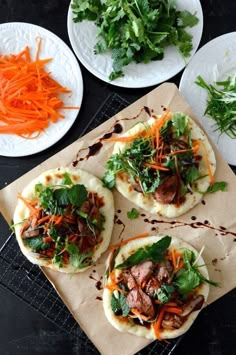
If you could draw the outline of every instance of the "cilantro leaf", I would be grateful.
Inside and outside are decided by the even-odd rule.
[[[177,23],[178,21],[178,26],[184,27],[194,27],[199,21],[200,20],[196,17],[196,13],[192,14],[189,11],[185,10],[184,11],[178,12],[178,18]]]
[[[203,282],[206,282],[216,287],[219,286],[216,282],[210,280],[204,277],[199,270],[198,271],[199,267],[200,266],[194,265],[195,257],[194,253],[192,251],[186,250],[185,250],[183,254],[183,258],[186,268],[183,268],[179,270],[174,281],[174,284],[182,295],[185,295],[191,292]]]
[[[195,271],[191,270],[181,269],[179,272],[175,281],[175,285],[178,289],[179,292],[183,295],[190,293],[193,289],[199,286],[201,282],[201,280],[197,273]]]
[[[115,186],[115,175],[111,170],[107,170],[104,175],[102,179],[102,181],[105,187],[106,187],[112,190]]]
[[[116,266],[117,269],[128,268],[140,263],[145,260],[150,260],[154,262],[158,262],[164,259],[164,254],[171,242],[171,237],[169,236],[165,236],[157,242],[147,246],[139,248],[136,252],[131,255],[122,263]]]
[[[135,219],[139,217],[139,212],[136,208],[132,208],[131,210],[127,212],[127,217],[130,219]]]
[[[73,243],[66,242],[65,246],[66,250],[70,255],[69,261],[70,259],[70,264],[76,268],[77,269],[83,268],[87,266],[91,265],[91,260],[92,252],[91,252],[84,254],[83,254],[79,252],[79,248]]]
[[[71,178],[69,173],[65,172],[63,175],[63,177],[62,184],[65,185],[73,185],[73,182]]]
[[[174,286],[166,284],[162,284],[160,288],[157,289],[156,294],[157,297],[161,304],[167,303],[170,300],[172,295],[175,290]]]
[[[189,27],[195,26],[198,22],[196,15],[186,11],[177,11],[176,6],[176,0],[163,0],[159,1],[143,0],[137,0],[133,1],[129,0],[122,1],[118,0],[86,0],[82,1],[76,0],[72,0],[71,5],[72,11],[74,15],[73,22],[79,22],[86,19],[94,21],[97,26],[97,42],[94,48],[95,55],[110,51],[112,58],[112,71],[109,76],[109,80],[113,80],[124,75],[123,68],[132,62],[142,63],[147,63],[153,60],[162,60],[164,56],[164,52],[167,46],[174,45],[178,48],[181,54],[185,57],[189,56],[192,48],[192,36],[185,30]]]

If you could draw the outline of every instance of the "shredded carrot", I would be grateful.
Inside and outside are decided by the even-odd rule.
[[[137,138],[140,137],[140,132],[136,134],[131,136],[114,137],[111,137],[103,140],[106,142],[131,142]]]
[[[18,192],[17,197],[18,199],[22,200],[25,205],[26,205],[32,214],[32,212],[34,213],[36,211],[35,206],[36,203],[38,203],[38,200],[31,200],[33,201],[26,199],[28,198],[25,198],[20,194]]]
[[[163,126],[167,119],[169,119],[170,115],[170,111],[168,110],[165,114],[158,119],[156,119],[155,123],[150,127],[148,128],[150,129],[140,131],[135,134],[130,136],[112,137],[103,140],[106,142],[131,142],[140,137],[148,138],[156,135],[157,130],[161,130],[159,129]]]
[[[44,243],[52,242],[54,240],[49,236],[43,238]]]
[[[109,285],[108,283],[105,287],[111,291],[117,290],[121,292],[122,293],[125,291],[123,290],[118,286],[115,276],[115,271],[113,270],[114,271],[110,272],[109,276],[110,280]]]
[[[164,315],[166,311],[164,307],[161,308],[156,321],[153,324],[153,326],[156,338],[159,340],[162,340],[161,335],[161,325]]]
[[[62,222],[63,218],[63,216],[61,215],[57,216],[55,216],[54,223],[56,225],[60,224]]]
[[[147,163],[145,165],[146,167],[150,167],[156,170],[169,171],[169,168],[167,168],[163,166],[155,164],[153,164],[149,163],[151,164]]]
[[[127,244],[129,241],[134,240],[141,238],[147,237],[150,234],[148,233],[143,233],[139,235],[137,235],[122,241],[116,244],[111,245],[109,248],[110,249],[114,249],[123,245]]]
[[[71,109],[77,109],[80,107],[66,106],[58,95],[72,93],[69,89],[63,86],[51,77],[44,67],[53,58],[39,59],[42,41],[42,38],[37,38],[36,54],[34,59],[31,59],[29,47],[27,46],[19,54],[0,55],[0,134],[15,134],[27,138],[37,138],[51,123],[55,123],[60,119],[65,117],[58,111],[63,108]]]
[[[122,293],[124,293],[124,290],[120,288],[117,284],[108,284],[104,287],[110,290],[111,291],[118,291]]]
[[[135,317],[139,317],[140,318],[144,321],[147,321],[151,318],[148,316],[146,316],[141,313],[136,309],[138,308],[131,308],[130,310],[135,316]],[[131,315],[131,318],[134,318],[134,316]]]
[[[78,238],[77,235],[73,234],[68,237],[68,241],[74,243],[76,241],[77,241]]]
[[[183,313],[183,309],[179,307],[170,307],[165,305],[163,308],[164,308],[166,312],[177,314],[181,314]]]
[[[205,152],[205,160],[207,168],[210,181],[211,186],[213,183],[214,185],[214,177],[211,167],[208,156],[207,150],[205,145],[204,143],[202,144]]]
[[[177,264],[175,252],[175,251],[174,247],[171,251],[172,260],[174,269],[176,269],[176,264]]]
[[[38,218],[37,224],[39,225],[49,220],[49,218],[50,220],[52,216],[51,215],[47,215],[43,217],[39,219]]]
[[[189,152],[194,152],[194,153],[198,151],[199,149],[199,145],[195,145],[195,146],[189,149],[182,149],[174,151],[166,155],[168,155],[168,156],[182,153]]]

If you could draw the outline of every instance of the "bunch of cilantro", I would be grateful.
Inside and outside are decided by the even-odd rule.
[[[139,62],[147,63],[153,60],[162,60],[164,56],[164,51],[167,46],[174,45],[179,51],[183,57],[188,57],[192,49],[192,35],[187,32],[185,28],[195,26],[198,22],[198,18],[187,10],[179,12],[176,8],[176,0],[110,0],[106,1],[96,0],[73,0],[71,6],[74,15],[73,22],[80,22],[84,20],[94,21],[97,27],[98,40],[95,46],[94,50],[96,54],[104,53],[110,50],[113,62],[113,71],[109,74],[109,79],[113,80],[124,75],[122,68],[132,62],[141,63]]]

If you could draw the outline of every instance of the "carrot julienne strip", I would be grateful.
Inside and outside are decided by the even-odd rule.
[[[153,323],[153,327],[155,334],[155,335],[158,340],[162,340],[161,335],[161,325],[164,315],[166,311],[164,307],[161,308],[156,321]]]
[[[147,237],[150,234],[148,233],[142,233],[142,234],[131,237],[118,243],[114,244],[109,247],[109,249],[114,249],[118,247],[126,244],[130,241],[135,240],[141,238]]]
[[[169,171],[170,169],[166,167],[160,165],[149,163],[151,164],[147,163],[146,162],[145,166],[148,167],[152,168],[156,170]]]
[[[66,106],[58,95],[71,93],[71,91],[52,78],[50,73],[45,70],[45,65],[52,60],[52,58],[40,59],[40,54],[42,42],[42,38],[37,38],[35,59],[31,59],[30,50],[28,46],[17,54],[4,55],[0,55],[0,134],[14,134],[26,138],[37,138],[51,123],[55,123],[60,119],[65,117],[58,111],[62,109],[78,109],[78,106]]]

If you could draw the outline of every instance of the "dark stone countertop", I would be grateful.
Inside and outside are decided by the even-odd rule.
[[[58,328],[44,316],[0,285],[0,355],[16,355],[55,354],[59,355],[92,354],[97,354],[89,342],[81,343],[76,334],[69,334]],[[80,64],[84,82],[84,94],[82,107],[79,116],[79,125],[75,125],[60,141],[46,151],[24,158],[12,158],[0,157],[0,188],[2,188],[74,141],[90,119],[97,111],[109,94],[116,93],[132,102],[149,92],[153,88],[137,89],[125,89],[113,86],[101,81],[88,72],[84,67]],[[218,355],[234,355],[236,346],[236,291],[233,290],[210,306],[201,313],[189,331],[181,340],[172,353],[176,355],[197,355],[201,354]],[[69,4],[69,0],[52,0],[48,1],[26,0],[0,0],[0,23],[9,22],[27,22],[39,25],[55,33],[70,46],[66,21]],[[201,0],[204,16],[204,28],[200,47],[212,39],[222,34],[235,31],[236,2],[232,0]],[[10,232],[4,221],[0,219],[1,246]],[[170,80],[178,86],[182,72]]]

